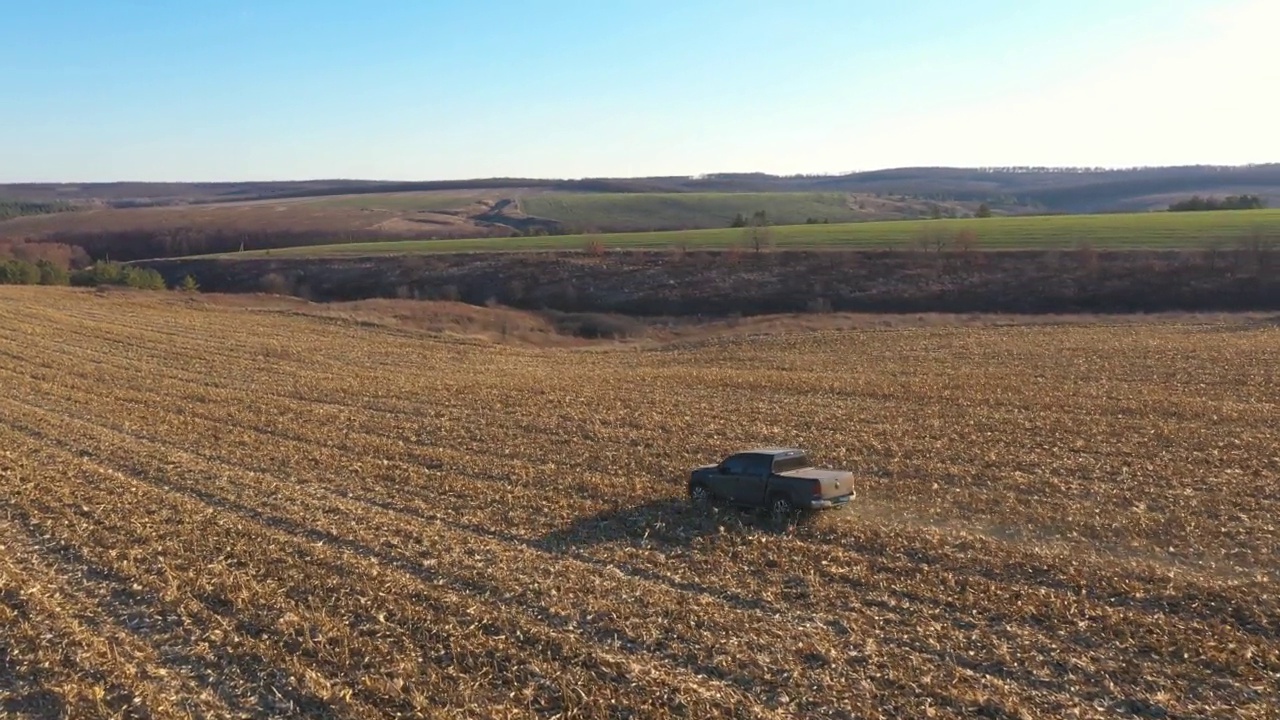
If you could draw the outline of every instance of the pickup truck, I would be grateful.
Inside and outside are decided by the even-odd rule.
[[[730,455],[718,464],[701,466],[692,470],[688,484],[688,493],[691,501],[698,505],[706,505],[718,500],[735,505],[769,509],[775,517],[789,516],[795,512],[842,507],[856,497],[852,472],[812,467],[807,451],[797,448],[759,448]]]

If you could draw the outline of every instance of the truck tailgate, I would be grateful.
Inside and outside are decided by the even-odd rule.
[[[823,499],[831,499],[846,496],[854,492],[854,474],[847,471],[807,468],[779,474],[780,476],[815,480],[819,480]]]

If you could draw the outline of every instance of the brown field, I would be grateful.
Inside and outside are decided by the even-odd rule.
[[[151,254],[136,255],[132,252],[140,242],[181,232],[204,236],[244,233],[248,250],[376,240],[488,238],[509,236],[516,230],[623,232],[727,227],[735,213],[748,213],[768,207],[778,224],[800,224],[810,217],[839,222],[927,217],[934,203],[918,199],[899,199],[838,193],[561,193],[542,186],[424,191],[385,192],[212,202],[185,202],[143,207],[113,207],[101,204],[82,204],[77,211],[23,216],[0,221],[0,239],[61,238],[112,251],[113,256],[132,259],[236,251],[238,247],[146,248]],[[290,242],[264,242],[269,235],[289,236]],[[941,203],[939,207],[964,210],[958,203]],[[0,185],[0,200],[7,196]]]
[[[420,237],[482,237],[495,233],[477,224],[472,217],[502,195],[493,191],[442,191],[266,200],[134,208],[97,208],[74,212],[22,217],[0,223],[0,236],[13,238],[116,233],[159,233],[196,228],[202,232],[305,233],[328,234],[330,242],[347,235],[370,235],[388,238]]]
[[[1280,717],[1280,533],[1279,326],[1256,317],[1185,322],[853,329],[691,339],[665,344],[529,347],[434,333],[347,317],[158,294],[0,287],[0,717],[681,717],[792,718],[915,717]],[[732,510],[700,516],[682,502],[685,469],[747,444],[806,445],[824,463],[858,470],[862,495],[851,511],[784,529]]]

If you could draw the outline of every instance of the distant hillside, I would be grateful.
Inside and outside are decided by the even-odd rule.
[[[830,176],[779,177],[764,175],[713,175],[681,182],[683,190],[722,191],[808,190],[916,196],[944,200],[1008,203],[1031,206],[1050,212],[1102,212],[1164,208],[1172,200],[1194,195],[1213,196],[1256,194],[1268,199],[1273,207],[1280,202],[1280,163],[1264,165],[1226,167],[1198,166],[1112,170],[1028,168],[959,169],[955,168],[906,168]]]
[[[283,182],[24,184],[0,185],[0,199],[40,202],[64,201],[115,206],[183,204],[397,192],[511,190],[518,188],[579,192],[635,193],[722,192],[828,192],[911,197],[938,201],[981,202],[1017,205],[1048,212],[1100,212],[1162,208],[1172,201],[1196,194],[1203,196],[1258,194],[1274,207],[1280,204],[1280,163],[1243,166],[1189,166],[1109,170],[1066,168],[903,168],[837,175],[778,176],[759,173],[706,175],[695,177],[599,178],[575,180],[504,178],[418,182],[394,182],[339,179]]]
[[[1118,170],[908,168],[834,176],[777,176],[762,174],[720,174],[708,176],[565,180],[498,178],[417,183],[341,180],[283,182],[42,184],[0,185],[0,242],[56,242],[82,248],[94,258],[136,259],[349,242],[485,238],[590,232],[597,233],[726,228],[738,218],[765,212],[771,225],[789,225],[968,217],[989,211],[995,215],[1075,214],[1159,210],[1192,196],[1259,195],[1271,208],[1280,208],[1280,164],[1237,167],[1197,167]]]
[[[479,190],[513,188],[548,185],[551,181],[494,179],[416,182],[401,182],[335,179],[334,180],[186,183],[118,182],[106,183],[34,183],[0,184],[0,200],[37,202],[62,201],[119,208],[301,198],[373,193],[418,192],[449,190]]]
[[[535,192],[519,198],[519,207],[529,215],[553,220],[567,232],[623,232],[730,227],[738,216],[750,217],[758,211],[764,212],[769,223],[775,225],[799,225],[809,223],[836,223],[940,217],[965,217],[976,212],[978,203],[935,202],[916,199],[896,200],[878,196],[835,192],[797,192],[657,192],[637,193],[607,192]]]

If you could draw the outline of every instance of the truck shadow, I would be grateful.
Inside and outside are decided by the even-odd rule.
[[[701,538],[718,535],[767,533],[782,534],[793,531],[804,520],[776,521],[761,512],[716,505],[706,509],[693,507],[685,499],[664,499],[626,507],[607,510],[579,519],[568,526],[543,535],[536,543],[541,549],[558,552],[608,544],[620,544],[662,550],[688,547]]]

